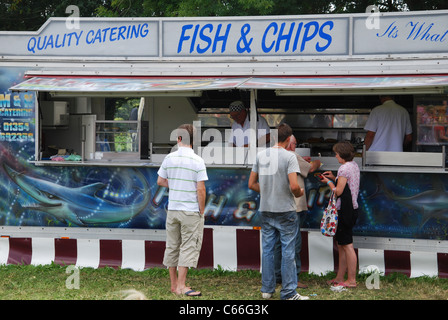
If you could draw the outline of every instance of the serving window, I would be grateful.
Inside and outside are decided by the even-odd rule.
[[[445,144],[440,135],[436,138],[436,132],[446,131],[446,104],[444,98],[435,102],[417,101],[421,97],[433,99],[444,92],[448,80],[447,76],[347,77],[281,77],[203,78],[85,77],[54,77],[44,76],[31,78],[15,86],[10,90],[39,92],[39,107],[36,115],[37,133],[36,161],[50,161],[52,156],[71,151],[83,160],[106,161],[125,161],[146,159],[159,164],[176,143],[169,134],[181,124],[198,120],[202,128],[200,142],[201,148],[215,142],[225,147],[232,121],[229,117],[228,106],[233,101],[241,99],[249,110],[250,119],[255,120],[258,115],[264,116],[270,127],[275,128],[281,121],[290,124],[301,148],[310,149],[311,156],[332,156],[332,146],[336,141],[349,140],[354,144],[360,155],[365,133],[363,128],[372,108],[380,104],[377,95],[386,93],[395,95],[396,101],[407,109],[413,120],[414,135],[412,151],[425,151],[425,147],[438,147]],[[217,141],[203,135],[208,128],[220,133],[221,140]],[[138,100],[139,116],[137,121],[130,118],[131,104],[136,105]],[[145,103],[150,107],[143,113]],[[50,104],[50,111],[46,110],[46,103]],[[120,115],[120,110],[124,111],[125,116]]]
[[[39,139],[37,143],[39,152],[35,159],[40,162],[56,161],[60,163],[74,163],[88,161],[92,162],[111,161],[137,161],[148,157],[147,121],[143,121],[145,102],[145,98],[133,97],[108,98],[104,97],[52,97],[49,93],[39,96],[38,107]]]
[[[345,95],[323,96],[316,95],[304,96],[277,96],[274,90],[257,90],[256,110],[258,115],[264,117],[272,130],[284,122],[290,125],[298,142],[298,148],[302,148],[312,156],[333,156],[332,147],[336,142],[346,140],[351,141],[357,150],[360,157],[365,134],[364,126],[372,109],[380,103],[377,95]],[[219,130],[223,137],[231,127],[232,121],[229,116],[228,105],[234,100],[242,100],[246,107],[250,107],[250,99],[247,92],[242,91],[238,92],[209,92],[201,97],[191,99],[198,105],[198,118],[203,132],[210,128]],[[397,102],[405,106],[412,115],[413,102],[411,95],[397,96]],[[216,144],[216,141],[202,140],[202,147],[212,142]],[[227,146],[227,141],[225,137],[221,143]]]

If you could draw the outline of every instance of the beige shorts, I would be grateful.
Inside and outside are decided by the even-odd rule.
[[[164,255],[163,264],[168,267],[175,267],[179,266],[196,268],[198,263],[200,251],[202,246],[204,223],[204,216],[198,212],[193,212],[172,210],[168,210],[166,222],[166,246]]]

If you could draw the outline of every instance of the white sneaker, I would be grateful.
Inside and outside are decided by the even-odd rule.
[[[287,299],[288,300],[308,300],[311,299],[307,296],[301,296],[300,294],[296,293],[295,295]]]
[[[262,292],[262,298],[265,299],[270,299],[272,297],[272,293],[266,293]]]

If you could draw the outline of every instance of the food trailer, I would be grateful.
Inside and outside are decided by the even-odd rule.
[[[361,173],[359,218],[354,230],[360,272],[375,266],[384,273],[401,272],[413,277],[424,275],[448,277],[448,183],[446,167],[446,133],[448,125],[448,55],[448,11],[287,16],[188,18],[78,18],[51,18],[36,32],[0,32],[0,145],[1,151],[0,262],[8,264],[43,264],[54,263],[96,268],[106,266],[141,270],[162,265],[164,248],[167,189],[156,185],[158,167],[177,142],[171,133],[182,123],[193,123],[198,130],[194,139],[194,150],[206,160],[208,174],[204,240],[199,263],[200,268],[261,269],[259,195],[246,187],[257,146],[252,133],[249,148],[231,148],[228,143],[231,125],[228,105],[238,99],[247,107],[253,132],[257,117],[264,117],[272,129],[284,121],[291,126],[298,141],[298,152],[322,161],[321,171],[339,168],[331,148],[337,141],[348,140],[355,146]],[[337,249],[332,239],[320,235],[319,224],[330,190],[311,174],[305,179],[309,212],[301,217],[302,251],[302,271],[320,274],[338,269]],[[410,113],[413,129],[413,146],[401,153],[363,151],[364,126],[372,109],[379,104],[379,94],[390,94]]]

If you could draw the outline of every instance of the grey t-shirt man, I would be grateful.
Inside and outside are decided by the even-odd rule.
[[[251,171],[258,173],[258,177],[260,188],[260,211],[273,212],[281,212],[296,211],[296,206],[293,194],[290,189],[288,174],[295,172],[300,173],[300,170],[296,155],[282,148],[272,147],[264,150],[258,153]]]

